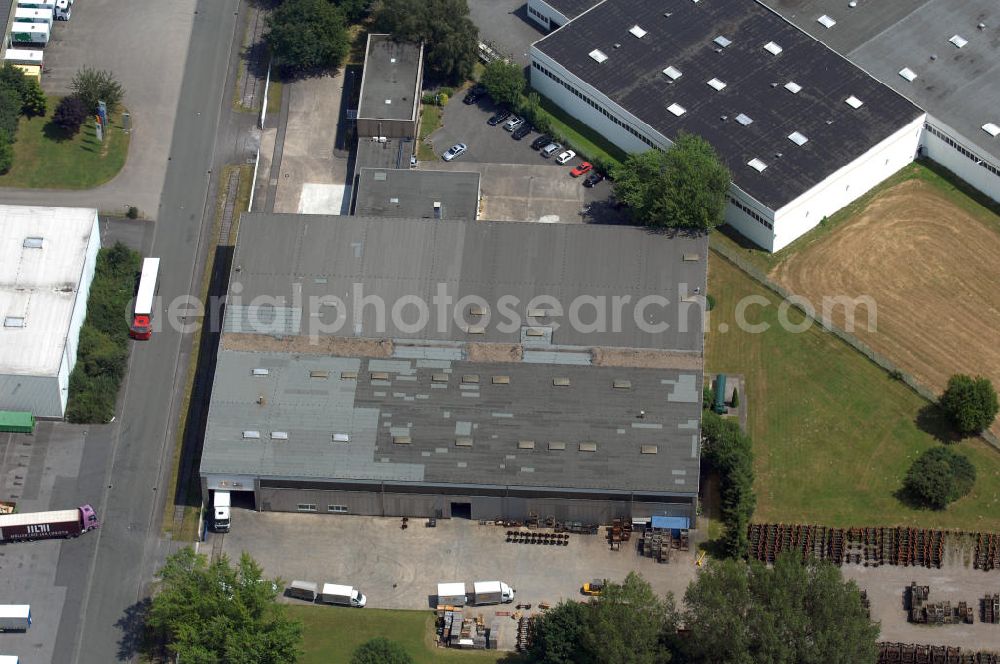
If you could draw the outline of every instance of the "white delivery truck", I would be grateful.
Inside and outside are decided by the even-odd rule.
[[[437,590],[438,605],[464,606],[467,600],[465,586],[465,582],[448,582],[444,583],[438,583]]]
[[[53,21],[53,11],[49,9],[42,9],[21,7],[17,7],[15,11],[15,22],[32,23],[45,23],[51,28]]]
[[[366,605],[367,599],[365,595],[355,588],[351,586],[338,584],[324,583],[318,600],[322,603],[362,608]]]
[[[492,604],[509,603],[513,601],[515,591],[508,585],[501,581],[477,581],[473,583],[474,593],[473,598],[470,603],[474,605],[483,605]]]
[[[0,631],[26,631],[31,625],[32,620],[31,615],[30,605],[0,605]]]
[[[286,595],[292,597],[310,602],[314,602],[317,598],[319,587],[317,583],[297,580],[293,580],[286,590]]]
[[[14,64],[25,65],[30,65],[42,67],[44,60],[44,52],[40,50],[22,49],[10,48],[5,50],[4,55],[4,61]]]
[[[231,516],[230,509],[231,505],[230,498],[230,492],[215,490],[213,498],[213,527],[216,532],[229,532],[231,523]]]
[[[50,38],[50,27],[44,23],[36,23],[14,22],[10,31],[11,40],[14,45],[36,44],[46,45]]]

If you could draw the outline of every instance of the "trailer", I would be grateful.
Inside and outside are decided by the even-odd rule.
[[[18,0],[16,7],[20,8],[46,9],[54,11],[56,6],[57,0]]]
[[[12,43],[17,44],[38,44],[43,45],[48,43],[50,38],[50,26],[44,23],[35,23],[15,22],[12,26],[10,34]]]
[[[437,593],[438,605],[464,606],[467,601],[466,591],[464,582],[446,582],[444,583],[439,583],[437,587]]]
[[[24,7],[16,7],[14,21],[16,22],[31,23],[42,23],[47,24],[51,29],[54,18],[54,14],[53,10],[47,9],[30,8]]]
[[[25,631],[30,627],[32,622],[30,605],[0,605],[0,631]]]
[[[4,53],[4,61],[14,64],[43,67],[44,63],[44,50],[7,48]]]
[[[94,509],[88,504],[75,509],[44,512],[0,515],[0,542],[32,541],[33,540],[72,537],[76,537],[85,532],[98,528],[100,523]]]
[[[288,596],[310,602],[314,602],[317,597],[319,588],[318,583],[298,580],[293,580],[290,585],[286,588],[285,594]]]

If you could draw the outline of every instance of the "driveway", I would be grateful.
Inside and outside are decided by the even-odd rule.
[[[516,62],[526,67],[530,65],[530,59],[528,55],[530,45],[545,36],[546,32],[539,26],[528,18],[524,0],[469,0],[470,17],[479,29],[480,40],[493,42],[510,55]]]
[[[70,82],[75,72],[84,65],[112,71],[127,91],[124,102],[131,113],[133,129],[128,160],[122,172],[112,181],[95,189],[84,191],[28,190],[1,189],[5,203],[95,207],[110,212],[122,212],[129,205],[137,205],[146,217],[157,218],[173,137],[174,120],[177,115],[181,84],[193,23],[200,18],[195,11],[196,0],[174,0],[152,4],[125,0],[87,0],[74,7],[72,21],[55,23],[52,39],[45,49],[44,91],[51,94],[64,94],[70,91]]]

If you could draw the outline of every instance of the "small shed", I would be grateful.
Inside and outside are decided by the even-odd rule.
[[[33,414],[29,412],[9,411],[0,411],[0,432],[13,433],[21,433],[32,434],[35,424],[35,418]]]
[[[680,537],[680,531],[689,529],[691,520],[687,517],[677,516],[652,516],[651,521],[651,525],[654,531],[670,531],[673,537]]]

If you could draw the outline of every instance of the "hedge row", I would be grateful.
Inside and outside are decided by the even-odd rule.
[[[69,380],[69,399],[66,416],[71,423],[106,423],[112,418],[119,388],[127,366],[129,350],[129,303],[134,294],[137,276],[140,268],[140,255],[119,242],[112,248],[100,250],[88,301],[87,317],[80,332],[76,363]]]
[[[726,556],[743,559],[747,555],[749,546],[747,532],[755,507],[752,442],[742,430],[736,420],[723,418],[710,410],[704,410],[702,426],[703,450],[702,458],[720,475],[721,513],[725,530],[721,545]]]

